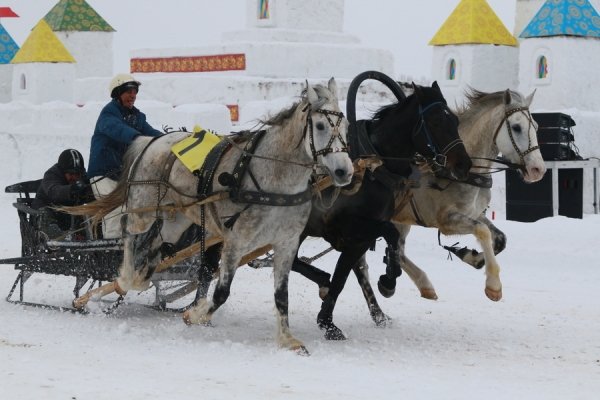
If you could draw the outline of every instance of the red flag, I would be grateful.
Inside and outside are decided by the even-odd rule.
[[[9,17],[20,17],[9,7],[0,7],[0,18]]]

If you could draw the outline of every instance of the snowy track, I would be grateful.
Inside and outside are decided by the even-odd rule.
[[[508,249],[499,256],[505,296],[498,304],[484,298],[484,275],[458,261],[447,261],[445,252],[437,245],[436,231],[414,228],[406,248],[410,257],[427,271],[441,299],[435,302],[421,299],[411,282],[403,275],[393,299],[378,298],[385,312],[393,318],[393,325],[384,329],[374,327],[355,279],[351,278],[339,300],[334,319],[350,338],[343,342],[325,342],[315,322],[320,303],[316,286],[293,273],[290,285],[290,323],[294,334],[304,342],[312,355],[306,358],[275,348],[271,270],[239,269],[229,302],[215,315],[213,328],[185,326],[178,315],[154,312],[138,304],[150,301],[150,294],[129,294],[127,303],[109,318],[94,308],[88,316],[29,308],[0,301],[0,398],[5,399],[207,399],[305,399],[323,397],[330,399],[402,398],[411,399],[464,399],[483,396],[487,399],[596,399],[600,388],[600,268],[598,253],[600,216],[587,215],[582,221],[560,217],[527,224],[497,220],[498,226],[508,234]],[[37,275],[28,284],[29,299],[69,305],[74,278]],[[16,256],[19,248],[15,218],[6,198],[0,211],[4,222],[0,257]],[[7,293],[17,273],[9,266],[0,266],[0,295]],[[382,243],[375,252],[369,252],[373,285],[381,272]],[[312,239],[302,249],[309,256],[323,249],[323,242]],[[317,262],[331,272],[337,255],[333,252]],[[445,238],[445,242],[470,243],[464,238]]]

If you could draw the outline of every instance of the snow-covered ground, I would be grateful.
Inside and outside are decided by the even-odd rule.
[[[384,310],[394,319],[390,327],[378,328],[372,323],[355,279],[351,277],[339,300],[334,319],[350,339],[342,342],[325,341],[315,322],[320,305],[316,286],[295,273],[290,278],[290,320],[293,333],[305,343],[312,356],[302,357],[276,347],[274,339],[273,284],[270,270],[239,269],[230,299],[215,316],[212,327],[187,327],[178,315],[153,311],[140,305],[150,303],[150,294],[128,294],[127,302],[108,318],[92,304],[92,313],[83,315],[36,309],[0,301],[0,399],[100,400],[105,399],[338,399],[472,399],[597,399],[600,392],[600,298],[596,290],[600,285],[600,264],[598,259],[600,215],[585,215],[582,220],[555,217],[528,224],[497,219],[497,226],[508,234],[508,247],[500,256],[505,297],[496,304],[484,297],[484,274],[448,257],[438,245],[436,231],[415,227],[408,240],[408,254],[427,271],[441,299],[434,301],[423,300],[405,274],[401,279],[393,299],[378,298]],[[26,300],[43,301],[69,306],[74,278],[34,275],[27,284]],[[0,257],[18,256],[20,249],[16,213],[4,193],[0,199],[1,234]],[[383,271],[381,260],[384,247],[382,243],[369,256],[373,286]],[[11,265],[0,266],[0,293],[7,294],[16,275]],[[307,242],[301,252],[311,256],[326,247],[317,239]],[[337,255],[331,253],[315,263],[331,272]],[[444,243],[472,244],[470,238],[443,238]]]

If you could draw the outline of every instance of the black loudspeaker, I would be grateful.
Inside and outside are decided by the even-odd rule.
[[[539,143],[541,155],[543,159],[548,161],[561,160],[571,160],[573,156],[571,153],[573,152],[568,144],[558,143]]]
[[[532,117],[538,124],[538,128],[554,128],[558,127],[567,128],[567,129],[576,125],[574,120],[569,115],[561,113],[531,113]]]
[[[507,220],[526,222],[533,222],[545,217],[549,217],[553,215],[552,199],[552,187],[551,176],[549,172],[546,173],[542,180],[532,184],[528,184],[523,182],[518,172],[511,170],[506,170],[506,216]]]
[[[553,215],[552,184],[552,171],[548,170],[542,180],[530,184],[524,183],[517,172],[510,170],[506,172],[506,219],[523,222],[533,222]],[[582,218],[583,212],[583,169],[577,168],[575,169],[559,169],[558,174],[558,211],[559,215],[575,218]]]
[[[569,115],[561,113],[532,113],[532,116],[538,124],[537,138],[542,156],[544,160],[569,160],[580,159],[573,149],[574,136],[571,131],[571,127],[575,126],[575,122]]]
[[[539,144],[554,143],[568,143],[574,141],[574,137],[570,130],[566,128],[538,128],[537,134],[538,142]]]
[[[583,168],[576,168],[572,169],[559,169],[558,182],[559,188],[558,192],[559,196],[559,215],[561,215],[573,218],[582,218],[583,214]]]

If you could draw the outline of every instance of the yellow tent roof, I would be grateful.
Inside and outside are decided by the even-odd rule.
[[[517,46],[517,40],[507,29],[489,5],[486,0],[462,0],[428,44],[432,45],[475,44],[489,44],[513,46]]]
[[[32,30],[30,34],[19,50],[11,61],[12,64],[21,63],[50,62],[74,63],[75,59],[73,57],[53,32],[48,24],[42,19]]]

